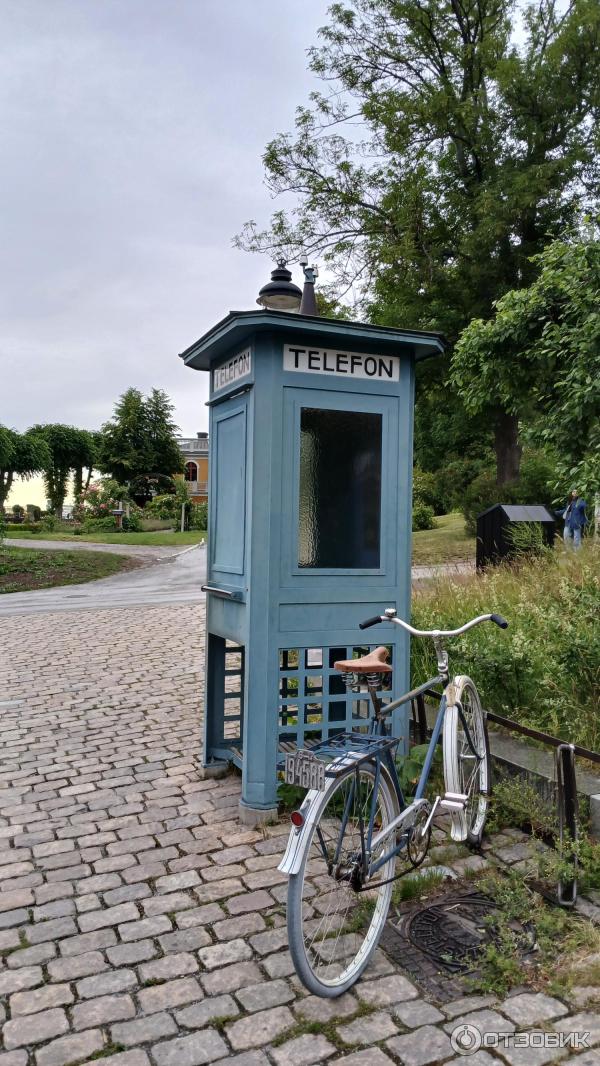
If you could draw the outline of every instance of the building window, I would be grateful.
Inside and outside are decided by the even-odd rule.
[[[189,482],[197,482],[198,478],[198,470],[196,462],[188,461],[185,466],[185,480]]]

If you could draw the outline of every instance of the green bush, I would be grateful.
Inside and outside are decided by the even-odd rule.
[[[465,490],[462,502],[462,511],[465,518],[465,528],[468,535],[475,536],[476,532],[477,516],[491,506],[498,503],[509,504],[517,502],[516,487],[512,484],[498,485],[494,473],[490,471],[484,471],[476,477],[473,481]]]
[[[488,458],[480,459],[451,457],[444,465],[437,470],[435,475],[436,479],[438,496],[442,510],[441,513],[447,513],[458,510],[462,510],[464,496],[467,486],[471,484],[477,476],[487,470],[491,471]]]
[[[437,523],[435,522],[434,511],[432,507],[418,498],[413,501],[412,516],[412,528],[413,532],[432,529],[436,527]]]
[[[56,529],[57,521],[56,517],[51,514],[46,514],[41,516],[40,523],[40,530],[47,532],[52,532]]]
[[[483,624],[449,643],[451,672],[470,674],[480,690],[485,708],[597,751],[600,747],[600,719],[597,706],[600,677],[600,554],[593,543],[587,542],[578,553],[545,552],[542,556],[496,567],[481,576],[452,580],[438,579],[414,597],[413,624],[420,628],[454,628],[475,615],[497,611],[509,620],[509,629],[503,632],[492,624]],[[436,673],[431,641],[411,640],[413,682]]]
[[[142,524],[140,512],[138,508],[130,507],[130,515],[123,515],[122,524],[122,531],[136,533],[142,531]]]
[[[6,523],[6,531],[5,535],[11,537],[18,537],[19,534],[25,532],[39,533],[42,529],[41,523],[28,522],[12,523]]]
[[[103,517],[87,517],[83,520],[82,527],[84,533],[103,532],[118,532],[114,515]]]
[[[208,515],[208,503],[201,503],[192,505],[189,524],[189,528],[198,530],[207,531]]]
[[[444,514],[443,505],[439,490],[436,474],[428,471],[423,471],[416,465],[413,470],[413,501],[419,500],[432,508],[435,514]]]
[[[175,494],[164,494],[155,497],[147,503],[144,509],[144,516],[150,518],[155,518],[163,520],[175,519],[180,517],[181,509],[181,503]]]
[[[525,450],[521,464],[519,481],[516,487],[518,502],[529,504],[542,504],[552,509],[556,493],[556,485],[559,479],[555,462],[549,454],[541,450]]]

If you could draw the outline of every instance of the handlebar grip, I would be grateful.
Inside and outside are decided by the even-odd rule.
[[[380,623],[382,619],[381,620],[381,616],[374,616],[360,623],[359,624],[359,629],[363,630],[370,627]]]
[[[501,628],[504,629],[508,628],[508,621],[498,614],[491,614],[491,621],[492,621]]]

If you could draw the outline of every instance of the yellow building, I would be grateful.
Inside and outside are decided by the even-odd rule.
[[[206,502],[208,498],[208,472],[209,450],[209,437],[207,432],[198,432],[196,438],[178,438],[178,443],[185,459],[184,478],[191,498],[194,503]]]

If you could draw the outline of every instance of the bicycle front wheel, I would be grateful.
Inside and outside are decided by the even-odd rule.
[[[340,778],[331,792],[324,793],[306,844],[299,873],[289,877],[287,921],[290,952],[299,977],[309,992],[324,997],[337,997],[352,986],[366,967],[377,944],[387,916],[393,886],[387,879],[394,877],[395,857],[389,858],[373,876],[374,886],[361,891],[364,874],[363,843],[373,814],[373,836],[390,823],[398,811],[396,795],[385,772],[381,772],[376,796],[374,768],[366,764]],[[371,862],[388,851],[395,845],[395,834],[391,833],[373,851]]]
[[[451,833],[453,839],[465,841],[474,846],[480,845],[487,814],[491,777],[487,732],[479,695],[473,682],[467,676],[458,676],[453,679],[456,691],[456,704],[447,708],[444,721],[443,746],[445,784],[447,792],[463,794],[467,797],[464,811],[453,813]],[[458,702],[462,706],[463,720],[459,713]]]

